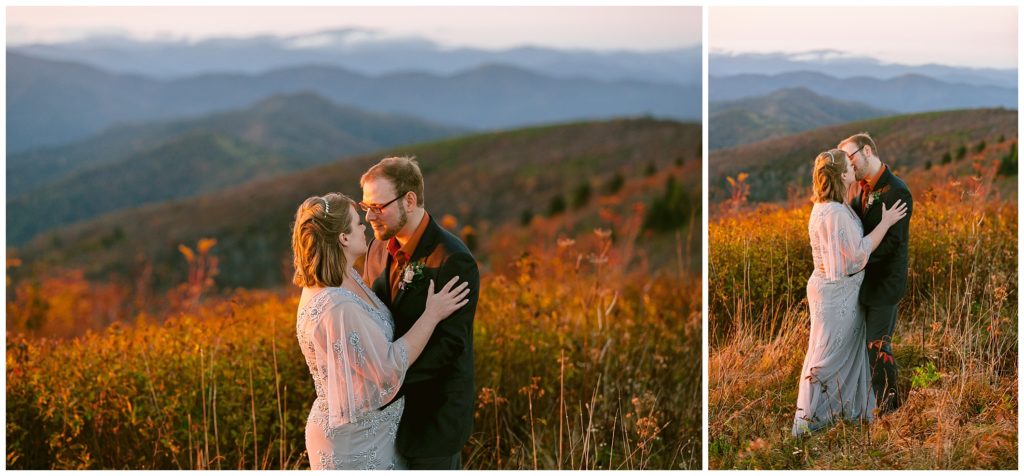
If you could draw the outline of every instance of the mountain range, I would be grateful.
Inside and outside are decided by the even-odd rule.
[[[781,89],[796,88],[805,88],[817,94],[845,101],[858,101],[872,107],[906,113],[969,108],[1000,107],[1013,109],[1017,107],[1017,88],[975,85],[964,83],[949,83],[918,74],[908,74],[887,79],[865,77],[839,78],[816,72],[787,72],[774,75],[754,74],[744,74],[728,76],[714,76],[709,78],[709,102],[727,101],[766,95]]]
[[[709,76],[718,77],[748,74],[771,75],[802,71],[819,73],[838,78],[871,77],[878,79],[888,79],[908,75],[918,75],[927,76],[947,83],[963,83],[984,86],[994,86],[1017,89],[1017,70],[1013,68],[980,68],[960,67],[936,64],[910,65],[883,62],[875,58],[852,55],[841,51],[824,49],[792,53],[733,53],[713,52],[709,54]]]
[[[378,113],[414,116],[431,122],[473,129],[502,129],[534,124],[642,115],[694,120],[701,118],[700,85],[689,86],[631,80],[605,81],[585,78],[561,79],[506,65],[489,64],[448,76],[419,72],[390,73],[374,77],[330,66],[291,67],[253,75],[234,73],[205,74],[172,80],[159,80],[137,75],[113,74],[85,64],[45,60],[7,51],[7,153],[63,144],[90,136],[116,124],[187,117],[245,107],[278,93],[315,92],[336,103]]]
[[[837,50],[815,50],[795,53],[710,53],[709,58],[709,149],[716,150],[836,124],[893,114],[980,108],[1017,109],[1017,69],[971,68],[932,64],[912,65],[885,63],[874,58],[851,55]]]
[[[274,70],[307,65],[332,66],[370,76],[416,71],[446,76],[492,64],[505,64],[555,78],[588,78],[608,81],[633,80],[694,86],[701,84],[701,46],[652,52],[571,50],[528,46],[495,50],[444,46],[425,38],[413,36],[393,37],[367,28],[344,28],[291,35],[267,35],[237,38],[212,38],[199,41],[175,40],[142,40],[110,35],[52,44],[32,44],[9,47],[9,51],[51,60],[82,62],[114,73],[139,75],[163,79],[174,79],[212,73],[238,73],[255,75]]]
[[[238,184],[254,178],[297,170],[380,149],[464,134],[467,130],[436,125],[412,118],[372,113],[335,105],[311,92],[271,97],[243,110],[219,113],[192,119],[115,127],[82,141],[56,148],[11,155],[7,162],[7,243],[20,243],[43,231],[83,220],[118,209],[189,196]]]

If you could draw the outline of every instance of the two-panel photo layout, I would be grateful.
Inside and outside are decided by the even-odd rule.
[[[1018,8],[954,6],[857,7],[733,6],[238,6],[6,6],[6,120],[5,469],[10,470],[943,470],[1018,470]]]

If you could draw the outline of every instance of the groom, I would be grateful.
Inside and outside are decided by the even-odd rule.
[[[421,355],[407,371],[399,396],[404,395],[406,406],[397,432],[396,447],[411,469],[459,469],[461,465],[461,450],[472,430],[475,398],[473,357],[473,322],[480,289],[477,263],[464,243],[436,223],[424,208],[424,180],[415,159],[407,157],[390,157],[382,160],[367,171],[360,180],[363,201],[359,205],[366,213],[366,220],[372,226],[375,238],[368,247],[363,274],[364,279],[391,311],[395,324],[394,338],[398,339],[408,331],[424,311],[429,280],[441,287],[455,276],[469,284],[469,303],[439,323]]]
[[[848,154],[859,186],[853,187],[851,206],[861,219],[865,235],[871,232],[881,221],[883,203],[890,209],[898,199],[907,205],[907,216],[889,229],[876,249],[870,256],[865,269],[865,278],[859,294],[859,301],[865,307],[866,336],[872,372],[872,384],[881,414],[894,411],[902,404],[897,387],[897,369],[891,347],[891,341],[895,327],[898,303],[907,289],[909,225],[913,209],[912,197],[909,189],[878,157],[878,150],[872,138],[866,133],[858,133],[840,142],[838,147]]]

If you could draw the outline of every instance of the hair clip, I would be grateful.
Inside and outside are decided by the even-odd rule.
[[[831,150],[827,151],[830,157],[831,164],[835,165],[835,161],[834,156]]]
[[[326,218],[329,214],[329,203],[326,198],[322,198],[321,196],[321,200],[323,200],[325,206],[325,210],[324,217]]]

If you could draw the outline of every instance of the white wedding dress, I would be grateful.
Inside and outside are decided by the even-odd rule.
[[[800,376],[797,408],[792,430],[794,436],[822,428],[839,419],[872,421],[876,402],[871,383],[870,367],[865,339],[864,311],[858,302],[859,291],[864,278],[863,270],[871,253],[869,242],[864,238],[862,224],[851,208],[842,202],[814,203],[809,222],[808,229],[815,269],[807,283],[807,296],[810,313],[810,334],[806,355]]]
[[[340,287],[324,288],[311,297],[298,311],[296,326],[297,339],[313,379],[317,397],[309,414],[306,429],[306,443],[311,469],[403,469],[403,463],[395,448],[395,440],[405,401],[401,399],[382,409],[397,394],[409,365],[407,347],[403,339],[393,342],[394,329],[392,317],[387,308],[355,273],[349,275],[373,300],[372,307],[353,292]]]

